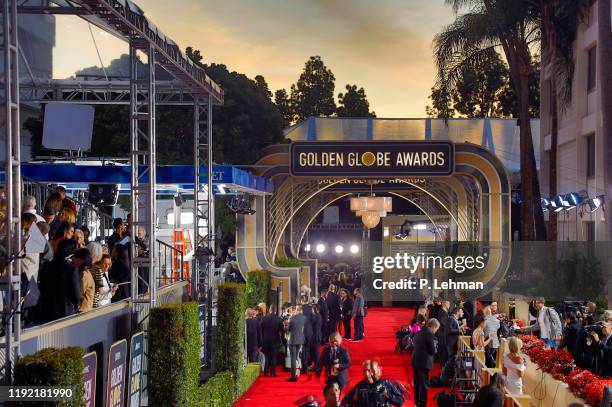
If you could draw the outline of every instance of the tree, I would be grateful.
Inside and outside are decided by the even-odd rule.
[[[312,116],[331,116],[336,111],[336,107],[334,98],[335,82],[335,77],[330,69],[326,67],[320,56],[313,56],[305,63],[305,67],[296,84],[291,86],[290,97],[291,104],[294,110],[294,121],[300,121]]]
[[[445,0],[452,6],[457,16],[453,22],[434,38],[434,50],[436,63],[439,71],[438,83],[441,88],[452,90],[456,88],[457,80],[464,65],[481,60],[489,50],[501,47],[508,62],[512,82],[515,92],[519,97],[521,192],[523,199],[521,206],[521,240],[546,240],[546,230],[540,200],[541,200],[530,124],[529,77],[532,60],[531,46],[539,40],[539,24],[526,5],[526,0]],[[467,12],[459,16],[459,11],[466,8]]]
[[[271,99],[272,97],[272,93],[269,89],[269,87],[265,79],[262,75],[256,75],[254,79],[258,88],[261,90],[264,95]]]
[[[529,89],[529,107],[528,109],[530,118],[540,118],[540,61],[538,56],[534,54],[529,73],[528,85]],[[519,99],[515,92],[515,87],[511,77],[508,77],[499,95],[499,99],[501,111],[499,113],[501,117],[513,117],[515,118],[519,116]]]
[[[447,88],[436,85],[431,88],[431,93],[429,97],[432,102],[431,106],[427,105],[425,109],[426,109],[426,113],[429,117],[438,118],[450,118],[454,117],[455,110],[452,106],[451,102],[452,98]]]
[[[499,105],[499,96],[500,92],[507,81],[508,73],[507,67],[495,50],[490,49],[483,53],[483,58],[472,61],[463,65],[453,95],[453,105],[455,110],[466,117],[494,117],[499,116],[501,109]]]
[[[551,125],[551,144],[549,156],[549,194],[554,197],[557,193],[557,156],[558,134],[558,119],[559,113],[563,113],[571,102],[572,94],[572,85],[574,72],[573,49],[578,27],[587,15],[590,7],[590,0],[582,0],[564,1],[558,0],[541,0],[536,4],[541,19],[543,62],[551,67],[549,71],[551,76],[549,83],[551,88],[550,97]],[[549,213],[548,232],[549,240],[557,240],[557,215],[554,211]]]
[[[293,123],[293,116],[292,108],[290,104],[289,96],[285,89],[278,89],[274,94],[274,101],[278,110],[281,115],[283,123],[283,127],[287,127]]]
[[[363,87],[358,89],[356,85],[352,85],[346,84],[346,93],[339,93],[338,100],[339,105],[337,109],[337,115],[340,117],[375,117],[375,113],[369,111],[369,103]]]

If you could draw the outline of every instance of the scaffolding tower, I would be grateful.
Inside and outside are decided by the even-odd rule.
[[[0,345],[4,350],[0,368],[1,376],[9,383],[12,376],[12,362],[20,355],[20,268],[18,255],[21,249],[20,228],[21,197],[19,111],[20,101],[42,104],[53,102],[87,104],[130,104],[130,120],[132,224],[131,236],[135,237],[139,226],[146,228],[149,255],[143,258],[132,255],[132,286],[131,297],[135,320],[141,322],[147,318],[149,308],[156,306],[158,273],[154,250],[156,238],[156,203],[155,114],[156,106],[175,105],[194,106],[194,218],[195,242],[210,249],[199,251],[199,261],[193,261],[195,298],[208,305],[209,324],[213,323],[211,271],[214,264],[214,220],[212,182],[212,106],[223,104],[223,90],[207,76],[202,68],[185,56],[176,43],[152,23],[134,2],[123,0],[49,0],[45,2],[24,0],[2,0],[2,44],[4,60],[2,84],[4,92],[3,106],[6,117],[3,135],[6,145],[6,158],[4,162],[5,180],[6,219],[0,225],[2,258],[7,264],[1,280],[2,297],[6,299],[2,309],[5,339]],[[18,61],[17,17],[19,13],[76,15],[130,44],[130,81],[110,78],[102,80],[60,80],[31,77],[19,84]],[[148,68],[144,74],[138,70],[136,55],[139,51],[147,57]],[[172,80],[156,81],[155,70],[158,65],[172,76]],[[138,288],[142,283],[148,287],[149,295],[141,298]],[[201,181],[201,168],[207,169],[207,181],[204,186]],[[149,277],[146,282],[141,277],[147,269]],[[202,237],[200,224],[204,224],[206,232]],[[213,331],[210,324],[206,332]]]

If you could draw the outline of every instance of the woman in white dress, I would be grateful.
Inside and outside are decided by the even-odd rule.
[[[506,388],[510,394],[523,394],[523,377],[526,367],[526,363],[525,359],[521,353],[522,341],[517,337],[510,337],[508,345],[509,352],[504,355],[503,371],[506,376]]]

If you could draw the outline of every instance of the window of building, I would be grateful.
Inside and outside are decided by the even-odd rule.
[[[589,242],[591,242],[595,241],[595,222],[593,221],[586,221],[584,222],[585,230],[585,240]]]
[[[586,160],[586,174],[587,178],[591,178],[595,177],[595,139],[594,134],[589,134],[591,135],[586,136],[586,151],[587,155]]]
[[[588,55],[587,90],[589,92],[595,88],[596,84],[596,47],[594,46],[588,50]]]

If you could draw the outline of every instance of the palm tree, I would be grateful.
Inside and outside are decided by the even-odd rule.
[[[612,59],[612,33],[611,21],[609,17],[611,14],[611,5],[609,0],[599,0],[597,8],[598,18],[598,48],[599,52],[597,64],[597,69],[599,73],[599,82],[601,102],[602,122],[602,134],[604,141],[604,155],[607,159],[604,160],[604,170],[605,198],[608,202],[612,202],[612,158],[612,117],[612,64],[609,63]],[[612,216],[606,216],[607,230],[607,242],[612,241]],[[612,303],[612,280],[608,278],[608,304]],[[608,271],[612,269],[612,254],[608,251],[609,263]]]
[[[457,15],[456,20],[434,38],[434,52],[439,73],[438,84],[442,89],[452,89],[456,84],[461,68],[465,64],[480,60],[491,49],[502,48],[509,66],[513,87],[519,99],[521,194],[522,198],[521,211],[521,240],[546,240],[546,230],[540,201],[541,201],[530,123],[529,104],[529,75],[532,59],[531,46],[538,43],[540,39],[540,27],[538,18],[527,0],[446,0],[453,8]],[[463,14],[457,14],[464,8],[468,10]]]
[[[535,12],[540,15],[542,36],[543,66],[550,66],[551,86],[550,98],[551,124],[551,144],[549,156],[549,194],[554,197],[557,193],[557,155],[558,133],[558,117],[559,113],[563,114],[571,102],[573,74],[574,74],[573,47],[578,27],[587,15],[590,7],[589,0],[574,0],[570,1],[558,0],[534,0],[532,5]],[[548,231],[547,236],[549,240],[553,241],[557,239],[557,213],[552,210],[549,214]]]

